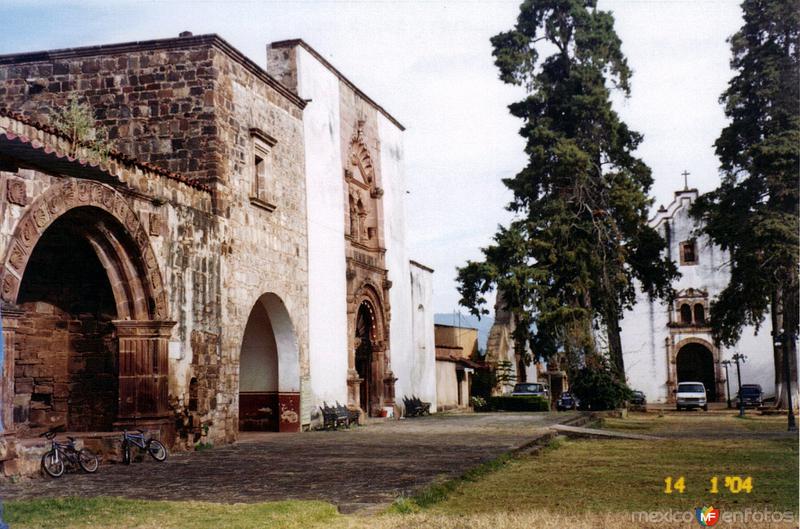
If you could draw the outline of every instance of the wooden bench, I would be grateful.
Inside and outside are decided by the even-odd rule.
[[[430,411],[431,403],[422,401],[416,396],[412,395],[411,398],[404,397],[403,399],[405,408],[405,417],[414,417],[426,415],[430,415]]]
[[[320,408],[323,418],[323,429],[329,430],[335,430],[341,427],[349,428],[352,424],[357,424],[360,416],[360,411],[351,409],[341,404],[337,401],[335,406],[328,406],[326,401]]]
[[[336,400],[336,405],[338,412],[346,417],[346,424],[348,428],[352,425],[358,425],[360,417],[360,410],[356,409],[352,409],[346,406],[342,405]]]

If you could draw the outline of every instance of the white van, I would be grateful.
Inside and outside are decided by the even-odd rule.
[[[676,402],[677,410],[697,408],[701,408],[705,411],[708,410],[706,390],[702,382],[679,382],[676,391]]]

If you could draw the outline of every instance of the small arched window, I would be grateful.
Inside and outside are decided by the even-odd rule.
[[[687,325],[692,323],[692,310],[689,304],[683,304],[680,308],[680,319],[682,324],[687,324]]]
[[[705,324],[705,314],[704,307],[701,303],[694,304],[694,320],[696,324]]]

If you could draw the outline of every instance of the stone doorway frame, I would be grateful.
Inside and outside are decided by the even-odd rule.
[[[384,304],[379,292],[371,282],[365,281],[351,303],[348,303],[348,402],[350,406],[362,409],[369,416],[379,416],[381,408],[394,406],[395,400],[394,387],[397,380],[392,372],[390,354],[388,346],[389,328],[389,320],[384,308]],[[376,399],[367,398],[370,402],[369,409],[363,409],[360,405],[361,384],[365,382],[356,369],[356,328],[359,309],[365,301],[371,308],[371,313],[373,317],[372,327],[371,386],[375,388]]]
[[[119,405],[116,426],[162,427],[168,424],[171,414],[168,398],[169,376],[168,345],[171,331],[176,322],[168,320],[168,303],[161,272],[147,233],[137,215],[123,196],[110,186],[99,182],[68,178],[51,186],[28,206],[19,220],[9,242],[0,272],[0,298],[3,303],[3,336],[6,349],[3,376],[2,415],[5,428],[13,428],[14,363],[15,337],[19,317],[24,313],[17,306],[19,291],[26,267],[37,243],[52,223],[65,214],[78,208],[95,208],[115,223],[112,230],[101,224],[88,227],[83,234],[93,248],[109,279],[117,310],[117,320],[113,320],[119,353]]]
[[[716,389],[717,403],[725,396],[724,389],[725,381],[720,364],[721,353],[718,347],[717,347],[707,340],[696,337],[686,337],[674,344],[674,337],[667,338],[668,371],[667,390],[667,402],[674,403],[676,399],[673,392],[677,387],[677,355],[683,347],[689,344],[696,344],[701,345],[706,348],[711,352],[714,369],[714,376]]]

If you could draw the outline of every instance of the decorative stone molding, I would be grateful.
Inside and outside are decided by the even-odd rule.
[[[155,254],[149,242],[149,236],[142,224],[123,196],[107,185],[92,181],[68,179],[47,189],[28,207],[19,221],[9,244],[0,276],[0,296],[4,302],[16,303],[21,280],[36,243],[52,223],[63,214],[75,208],[90,206],[105,211],[117,220],[137,247],[139,256],[116,255],[104,262],[104,266],[122,263],[132,271],[136,269],[131,259],[140,261],[144,278],[131,278],[142,283],[142,290],[148,291],[154,304],[152,317],[162,319],[168,316],[166,295],[161,274]],[[118,307],[126,302],[122,299],[117,299]],[[143,316],[130,314],[133,319]],[[125,294],[114,292],[123,298]],[[124,251],[118,245],[116,250]]]
[[[10,178],[7,182],[7,192],[6,194],[8,202],[19,205],[24,206],[28,205],[28,200],[26,186],[24,181],[18,179]]]

